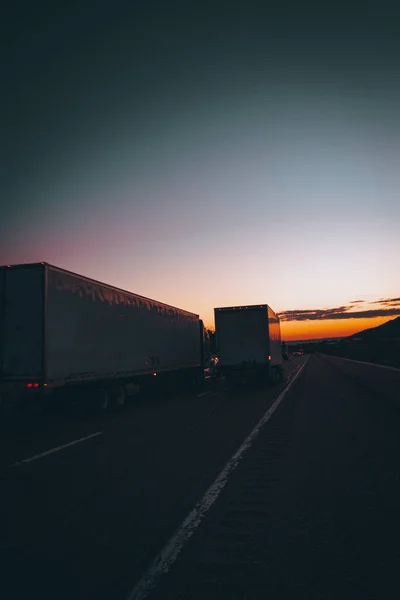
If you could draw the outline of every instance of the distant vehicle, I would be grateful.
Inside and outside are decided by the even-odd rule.
[[[210,361],[210,365],[214,368],[216,368],[219,362],[219,358],[216,356],[211,356]]]
[[[282,367],[283,361],[279,318],[268,305],[245,306],[218,308],[214,308],[218,356],[219,356],[218,370],[226,377],[233,379],[263,378],[271,381],[275,381],[282,376]]]
[[[296,356],[300,356],[304,355],[304,351],[302,350],[297,350],[291,353],[293,354],[291,355]]]
[[[218,369],[218,365],[219,359],[214,355],[208,355],[205,360],[205,369],[204,371],[205,379],[215,378],[217,374]]]
[[[107,408],[112,400],[121,406],[128,396],[151,382],[175,379],[193,384],[201,382],[204,378],[207,355],[211,356],[209,335],[198,315],[104,284],[45,263],[0,267],[0,398],[8,402],[18,402],[29,396],[46,397],[59,389],[83,389],[94,393],[100,408]]]

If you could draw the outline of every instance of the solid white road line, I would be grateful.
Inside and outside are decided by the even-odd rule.
[[[225,486],[231,473],[235,470],[243,456],[257,437],[262,428],[272,416],[302,371],[308,360],[308,358],[300,367],[296,374],[291,380],[272,405],[266,412],[232,457],[195,507],[189,514],[155,559],[150,567],[131,592],[127,596],[126,600],[143,600],[157,584],[161,576],[169,571],[185,544],[194,533],[205,515],[217,499]]]
[[[63,445],[56,447],[44,452],[22,460],[12,464],[10,467],[14,467],[20,465],[24,463],[28,463],[39,459],[69,447],[101,435],[104,432],[96,432],[85,437],[75,440]]]
[[[209,391],[204,391],[206,392],[203,392],[197,395],[198,398],[203,396],[208,395],[212,392]]]
[[[217,410],[218,406],[213,408],[204,416],[204,417],[197,421],[184,431],[187,432],[194,430],[198,425],[199,425],[209,418],[214,411]]]
[[[373,363],[346,358],[333,355],[329,355],[323,354],[323,356],[334,358],[346,361],[374,367],[390,370],[397,372],[400,372],[400,369],[395,367]]]

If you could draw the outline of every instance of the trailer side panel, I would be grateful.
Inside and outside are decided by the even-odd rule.
[[[198,316],[79,276],[49,266],[47,288],[47,365],[49,381],[90,379],[139,375],[155,372],[201,366],[200,322]]]
[[[280,323],[279,318],[273,310],[268,306],[268,314],[269,334],[270,344],[271,366],[281,365],[283,362]]]

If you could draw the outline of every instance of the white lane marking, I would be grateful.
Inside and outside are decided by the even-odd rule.
[[[157,584],[161,576],[167,573],[177,558],[184,545],[194,533],[205,515],[217,499],[225,486],[231,473],[235,470],[243,456],[258,435],[262,428],[272,416],[302,371],[308,360],[308,357],[298,370],[294,377],[263,416],[236,452],[231,458],[200,500],[186,518],[155,559],[149,569],[127,596],[125,600],[143,600]]]
[[[28,463],[39,459],[69,447],[101,435],[104,432],[98,432],[89,435],[79,439],[72,441],[68,443],[51,449],[44,452],[22,460],[12,464],[10,467],[15,467],[24,463]]]
[[[213,408],[205,415],[205,416],[185,430],[187,432],[194,430],[195,428],[209,418],[211,414],[217,410],[218,406]]]
[[[356,363],[370,366],[377,367],[398,372],[400,372],[400,369],[395,367],[373,363],[365,362],[347,358],[339,357],[339,356],[323,354],[323,356],[329,357]]]
[[[210,391],[206,391],[197,395],[198,398],[209,394],[211,393]]]

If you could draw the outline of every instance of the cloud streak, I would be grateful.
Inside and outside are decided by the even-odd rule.
[[[389,298],[383,299],[376,301],[373,302],[373,304],[391,305],[392,304],[400,304],[400,297],[396,298]]]
[[[372,304],[382,304],[382,308],[358,311],[350,310],[354,308],[352,305],[355,301],[346,306],[335,307],[328,309],[314,309],[290,310],[279,313],[280,321],[305,321],[341,319],[361,319],[391,316],[400,316],[400,298],[391,298],[377,301]]]

